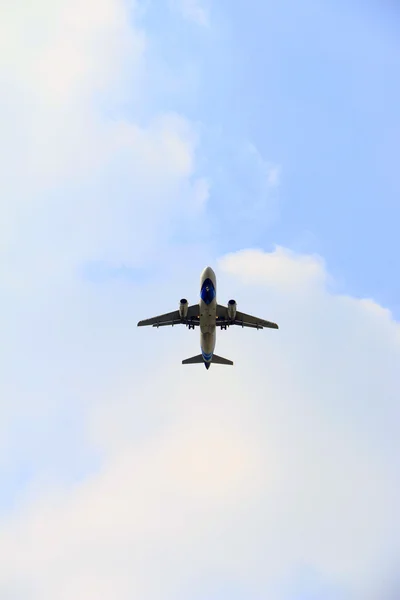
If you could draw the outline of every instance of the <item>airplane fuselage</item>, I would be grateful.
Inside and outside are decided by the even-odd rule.
[[[206,267],[201,274],[200,283],[199,318],[200,324],[200,345],[203,358],[207,370],[211,364],[216,342],[216,313],[217,309],[216,286],[216,277],[214,272],[211,267]]]

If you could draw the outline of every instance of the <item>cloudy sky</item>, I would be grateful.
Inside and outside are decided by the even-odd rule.
[[[251,600],[397,600],[400,592],[400,440],[400,320],[399,155],[400,123],[400,12],[393,2],[284,1],[280,2],[211,0],[3,0],[0,24],[0,293],[0,482],[0,600]],[[209,263],[217,273],[219,303],[236,298],[239,309],[279,323],[280,331],[232,330],[218,333],[217,353],[235,361],[235,367],[182,367],[181,360],[199,352],[198,331],[137,329],[137,320],[175,309],[182,295],[197,303],[200,271]]]

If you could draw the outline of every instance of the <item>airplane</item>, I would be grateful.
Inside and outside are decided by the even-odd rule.
[[[203,363],[208,371],[210,364],[233,365],[232,361],[216,355],[214,351],[216,342],[216,328],[219,327],[223,330],[232,325],[260,329],[266,328],[279,329],[278,324],[237,311],[237,302],[231,298],[226,307],[217,304],[216,293],[217,288],[216,281],[216,275],[211,267],[206,267],[201,274],[200,283],[200,302],[189,307],[187,299],[181,298],[178,310],[138,322],[137,326],[151,326],[156,327],[183,324],[187,326],[189,330],[198,326],[200,330],[200,340],[201,354],[183,360],[182,364],[194,364]]]

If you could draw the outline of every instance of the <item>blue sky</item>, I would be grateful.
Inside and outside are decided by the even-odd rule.
[[[288,0],[278,3],[253,2],[250,10],[245,2],[221,2],[211,7],[212,25],[209,30],[199,32],[191,25],[177,22],[175,15],[157,5],[151,5],[145,19],[157,40],[155,47],[173,73],[192,73],[193,85],[172,90],[167,98],[170,108],[178,108],[200,122],[205,130],[208,173],[213,181],[209,206],[213,240],[218,239],[221,251],[255,244],[269,248],[275,243],[323,255],[344,291],[377,299],[398,314],[399,308],[398,288],[394,274],[399,268],[399,243],[397,233],[400,187],[397,173],[400,93],[397,75],[400,61],[399,37],[400,17],[396,8],[388,3],[304,2],[300,4]],[[282,167],[278,209],[265,198],[261,223],[243,223],[232,214],[222,220],[220,212],[231,202],[246,204],[263,191],[252,186],[252,174],[239,148],[250,140],[266,159]]]
[[[29,0],[13,3],[0,25],[1,171],[0,274],[1,309],[0,446],[0,597],[26,599],[164,600],[178,598],[313,600],[318,597],[352,600],[392,600],[385,590],[397,590],[400,529],[400,448],[397,434],[400,348],[399,301],[398,180],[400,15],[392,3],[252,3],[202,0],[128,1],[122,0],[38,0],[33,11]],[[137,320],[174,309],[182,296],[197,303],[200,271],[209,263],[217,273],[219,303],[235,298],[240,309],[280,323],[279,332],[227,331],[217,337],[217,352],[235,361],[234,369],[183,369],[180,360],[198,353],[198,333],[179,328],[137,329]]]

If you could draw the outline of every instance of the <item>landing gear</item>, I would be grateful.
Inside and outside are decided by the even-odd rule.
[[[192,329],[194,330],[195,329],[195,325],[193,324],[189,324],[191,323],[187,324],[187,326],[189,330]]]
[[[222,332],[222,330],[226,330],[225,331],[227,330],[227,325],[221,325],[220,327]]]

